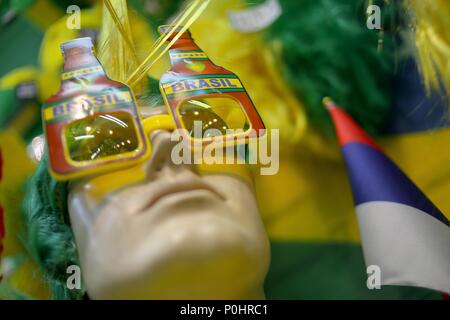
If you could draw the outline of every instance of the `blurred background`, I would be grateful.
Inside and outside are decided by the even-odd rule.
[[[286,0],[213,0],[190,29],[196,42],[216,64],[232,71],[240,77],[267,127],[280,129],[280,171],[274,176],[255,176],[256,191],[262,217],[271,241],[272,263],[264,288],[268,299],[442,299],[441,293],[414,287],[385,286],[380,290],[368,290],[366,284],[367,277],[350,187],[330,118],[321,104],[323,96],[331,96],[369,133],[447,216],[450,211],[450,168],[448,98],[450,75],[449,5],[446,1]],[[21,267],[10,279],[14,287],[34,298],[48,298],[52,295],[45,286],[47,275],[29,255],[21,240],[21,234],[28,232],[21,214],[24,186],[42,156],[42,126],[40,111],[42,103],[58,90],[62,59],[59,47],[61,42],[88,35],[97,41],[102,26],[103,2],[92,0],[0,0],[0,124],[1,178],[0,219],[1,257],[21,257]],[[128,0],[128,6],[131,29],[139,59],[144,58],[158,36],[157,26],[171,21],[186,3],[180,0]],[[169,66],[166,57],[152,68],[140,99],[154,98],[161,103],[157,80]],[[372,4],[380,8],[381,29],[369,29],[367,8]],[[66,9],[73,4],[80,8],[80,29],[69,29],[66,22],[73,12]]]

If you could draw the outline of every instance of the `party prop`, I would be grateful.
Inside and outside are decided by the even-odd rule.
[[[175,35],[180,36],[169,51],[172,67],[161,77],[160,84],[161,92],[178,128],[185,129],[186,138],[190,138],[194,142],[205,144],[213,141],[213,136],[223,136],[225,143],[229,141],[238,141],[250,136],[257,137],[263,135],[264,125],[243,85],[238,77],[231,72],[214,64],[200,48],[195,44],[189,32],[180,33],[182,29],[177,29]],[[164,36],[173,26],[162,26],[159,30]],[[197,121],[201,127],[198,133],[194,125]]]
[[[446,292],[450,291],[450,222],[441,212],[399,168],[388,158],[377,144],[340,108],[329,99],[325,99],[324,102],[334,122],[348,172],[357,213],[365,259],[367,266],[379,266],[381,274],[381,284],[392,285],[410,285],[429,288]]]
[[[67,179],[89,174],[98,171],[132,164],[149,154],[148,145],[142,128],[133,93],[126,85],[109,79],[98,60],[93,54],[93,45],[90,38],[81,38],[62,44],[65,61],[61,78],[62,82],[60,91],[46,102],[43,107],[42,113],[49,152],[52,175],[59,179]]]

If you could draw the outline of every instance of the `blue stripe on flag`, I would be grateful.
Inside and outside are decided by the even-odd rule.
[[[343,146],[342,150],[347,167],[349,177],[352,188],[355,205],[372,201],[388,201],[395,202],[411,206],[421,210],[436,218],[448,226],[450,226],[449,221],[441,212],[397,166],[385,155],[365,144],[359,143],[350,143]]]

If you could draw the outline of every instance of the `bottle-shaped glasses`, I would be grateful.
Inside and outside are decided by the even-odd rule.
[[[57,180],[63,180],[75,178],[109,169],[134,164],[148,154],[148,144],[142,128],[133,93],[125,84],[109,79],[100,63],[94,54],[91,38],[81,38],[64,43],[61,47],[64,57],[64,64],[61,76],[61,84],[59,92],[46,101],[42,109],[42,115],[49,155],[50,172]]]
[[[203,145],[211,142],[219,136],[226,142],[236,143],[248,141],[248,138],[253,138],[264,134],[264,125],[241,81],[234,73],[214,64],[193,40],[189,31],[179,34],[180,28],[173,32],[167,40],[172,40],[178,33],[179,37],[172,46],[169,51],[171,67],[160,79],[160,89],[178,128],[182,129],[183,134],[192,142]],[[160,26],[159,31],[164,35],[173,30],[173,26]]]

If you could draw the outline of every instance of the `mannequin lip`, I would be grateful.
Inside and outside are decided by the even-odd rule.
[[[146,211],[153,206],[160,200],[168,196],[173,195],[177,193],[183,193],[198,190],[203,190],[208,191],[212,193],[221,199],[225,201],[225,198],[213,188],[209,185],[200,180],[201,181],[186,180],[188,181],[178,181],[174,183],[169,183],[161,185],[156,192],[152,193],[149,199],[138,211],[138,213],[142,213]]]

